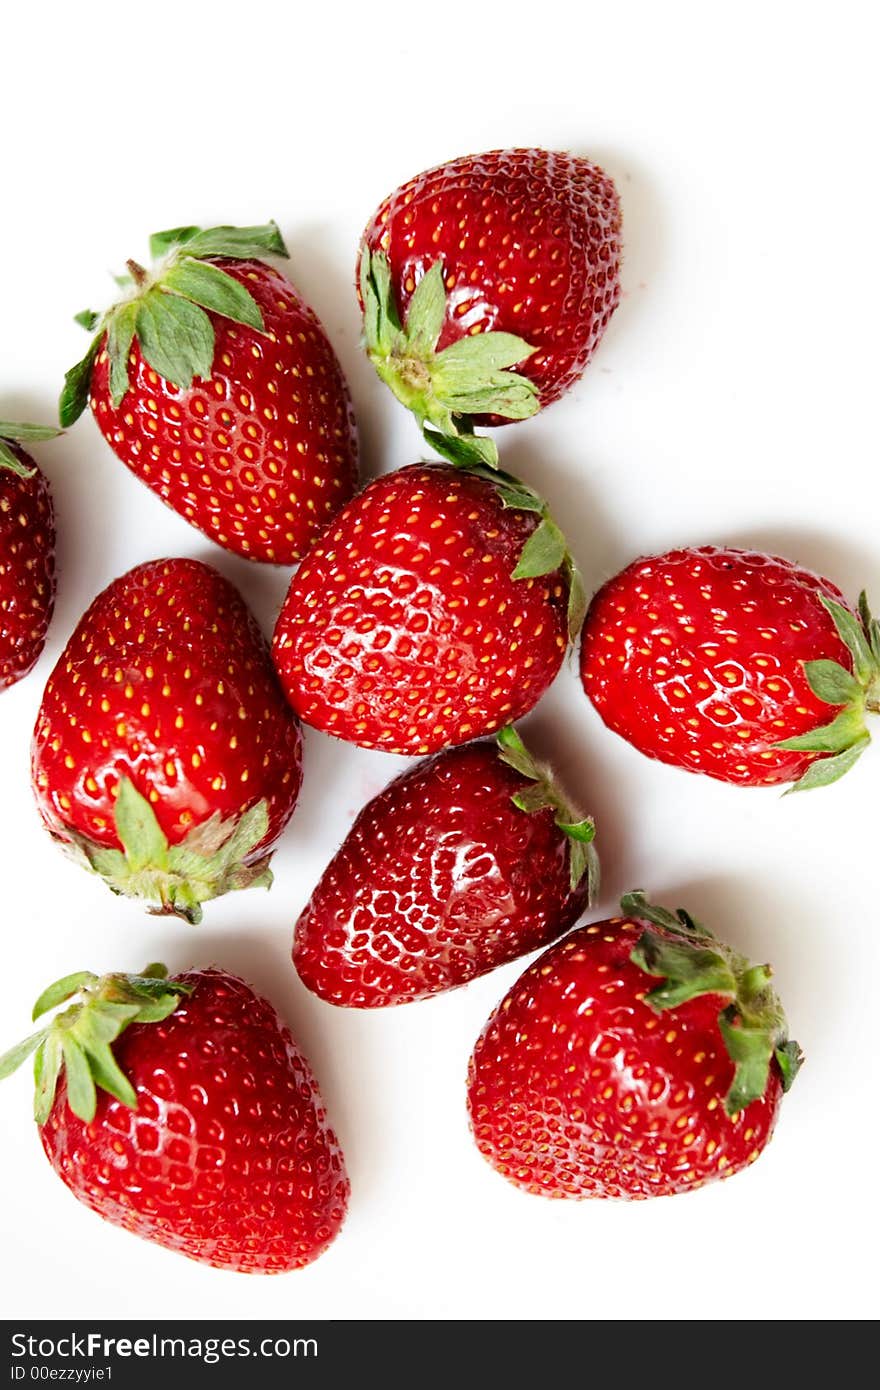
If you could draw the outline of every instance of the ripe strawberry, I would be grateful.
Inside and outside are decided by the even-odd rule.
[[[575,630],[580,619],[582,590],[562,536],[535,494],[506,475],[436,464],[411,466],[372,481],[342,512],[295,573],[276,628],[272,653],[289,701],[307,723],[354,743],[406,754],[426,754],[496,730],[530,710],[556,675],[566,649],[566,621]]]
[[[59,431],[49,427],[0,421],[0,690],[14,684],[33,668],[43,649],[55,602],[55,525],[49,483],[22,445],[55,437]]]
[[[864,713],[880,711],[880,626],[871,616],[863,593],[857,618],[834,585],[784,559],[742,550],[702,546],[638,560],[608,582],[593,599],[583,630],[580,668],[584,688],[607,725],[649,756],[729,782],[755,786],[794,781],[798,790],[831,783],[849,769],[869,742]],[[829,723],[829,706],[839,707]]]
[[[173,559],[141,564],[103,590],[81,620],[49,679],[35,728],[32,747],[32,780],[41,815],[51,833],[85,866],[102,876],[113,891],[144,900],[152,910],[200,921],[202,902],[236,888],[270,885],[270,853],[293,811],[301,780],[301,737],[273,673],[265,640],[235,588],[210,567],[193,560]]]
[[[578,929],[542,955],[515,984],[489,1020],[477,1043],[469,1068],[468,1100],[473,1132],[481,1153],[502,1175],[528,1192],[559,1198],[614,1197],[635,1199],[683,1192],[737,1172],[756,1159],[772,1134],[782,1093],[790,1087],[801,1061],[798,1045],[788,1040],[786,1020],[770,982],[770,966],[753,966],[680,910],[677,916],[648,904],[641,892],[622,899],[625,916]],[[648,977],[663,977],[652,989]]]
[[[416,176],[384,200],[371,219],[362,237],[359,280],[367,349],[379,375],[418,419],[451,436],[474,419],[496,423],[523,418],[558,399],[582,374],[619,300],[620,208],[614,183],[588,159],[536,149],[513,149],[460,158]]]
[[[590,899],[597,877],[593,822],[571,808],[555,785],[551,772],[535,763],[511,726],[492,741],[447,750],[403,773],[365,807],[320,880],[296,926],[293,960],[306,986],[333,1004],[364,1008],[403,1003],[455,987],[550,942],[571,926]]]
[[[61,423],[72,424],[88,402],[107,441],[127,466],[171,507],[223,547],[254,559],[288,565],[301,557],[354,489],[357,469],[357,436],[346,382],[320,322],[285,277],[258,258],[265,254],[288,255],[276,225],[259,227],[180,228],[151,237],[151,255],[159,262],[150,273],[130,260],[124,298],[100,317],[88,310],[78,320],[97,332],[86,356],[68,375],[61,401]]]
[[[152,965],[141,976],[77,974],[56,982],[36,1002],[34,1019],[76,996],[76,1002],[0,1060],[0,1077],[8,1076],[32,1053],[36,1052],[36,1118],[44,1151],[59,1177],[78,1199],[109,1222],[205,1264],[246,1273],[280,1273],[309,1264],[331,1244],[344,1220],[349,1192],[342,1153],[330,1128],[313,1073],[273,1007],[236,976],[215,969],[191,971],[168,980],[164,966]]]

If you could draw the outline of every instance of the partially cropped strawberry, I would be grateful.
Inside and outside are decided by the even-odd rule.
[[[170,559],[142,564],[115,581],[96,598],[76,628],[47,684],[32,740],[32,778],[39,809],[49,830],[82,864],[102,876],[112,890],[142,900],[152,911],[173,913],[198,922],[203,902],[233,889],[271,883],[270,853],[293,811],[301,781],[301,740],[298,725],[276,681],[265,639],[235,588],[212,568],[194,560]]]
[[[213,1267],[247,1273],[280,1273],[307,1265],[335,1239],[345,1215],[349,1191],[342,1153],[327,1120],[314,1075],[273,1007],[239,978],[217,969],[191,971],[168,980],[164,965],[152,965],[141,975],[76,973],[53,984],[36,1002],[33,1019],[73,999],[54,1020],[0,1058],[0,1078],[7,1076],[35,1052],[35,1115],[43,1148],[55,1172],[78,1199],[108,1222]]]
[[[580,665],[583,685],[605,723],[648,756],[731,783],[762,785],[793,782],[802,790],[831,783],[850,768],[870,742],[864,715],[880,712],[880,629],[862,593],[856,615],[833,584],[783,558],[735,549],[702,546],[638,560],[608,582],[593,599],[583,630]]]
[[[260,257],[288,255],[276,225],[255,227],[180,228],[151,237],[152,271],[129,260],[122,299],[102,316],[86,310],[78,320],[96,334],[85,358],[68,373],[60,407],[62,424],[72,424],[89,402],[102,433],[125,464],[172,508],[222,546],[252,559],[287,565],[300,558],[354,489],[357,467],[357,436],[346,382],[321,324],[290,282]]]
[[[581,375],[619,301],[620,209],[614,184],[595,163],[572,154],[533,149],[511,149],[460,158],[418,175],[386,198],[373,215],[362,238],[359,280],[367,350],[380,376],[420,421],[453,436],[473,418],[497,423],[526,417],[560,397]]]
[[[333,1004],[365,1008],[403,1003],[453,988],[552,941],[571,925],[589,900],[597,878],[593,821],[571,808],[555,784],[551,772],[535,763],[512,726],[490,741],[447,750],[403,773],[361,811],[347,838],[326,869],[296,926],[293,960],[305,985]]]
[[[0,421],[0,690],[14,684],[33,668],[43,649],[55,602],[55,525],[49,483],[23,445],[55,437],[59,431],[50,427]]]
[[[275,631],[273,656],[289,701],[306,723],[359,745],[407,754],[425,754],[498,730],[529,711],[559,672],[570,629],[575,632],[582,613],[582,590],[563,537],[536,494],[508,476],[435,464],[410,466],[372,482],[350,502],[306,558],[293,579]]]
[[[520,978],[490,1018],[476,1046],[469,1068],[468,1101],[473,1132],[482,1155],[505,1177],[528,1192],[558,1198],[645,1198],[689,1191],[717,1178],[728,1178],[756,1160],[772,1134],[782,1094],[791,1084],[802,1060],[797,1043],[789,1040],[785,1016],[770,983],[770,966],[753,966],[681,910],[676,915],[651,905],[640,892],[623,898],[624,916],[577,929],[542,955]]]

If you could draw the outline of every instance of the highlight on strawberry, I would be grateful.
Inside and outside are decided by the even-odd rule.
[[[623,916],[576,929],[544,954],[522,975],[489,1019],[475,1047],[468,1073],[468,1104],[473,1135],[480,1152],[501,1175],[528,1193],[559,1198],[647,1198],[685,1192],[740,1172],[758,1158],[773,1133],[783,1093],[789,1089],[803,1060],[798,1044],[792,1041],[767,965],[753,965],[681,909],[675,914],[650,904],[639,891],[622,898]]]
[[[554,679],[584,615],[583,586],[564,537],[541,498],[518,480],[479,465],[462,467],[436,463],[412,465],[372,481],[345,507],[296,571],[275,629],[272,654],[288,700],[304,722],[360,746],[407,754],[426,754],[494,732],[528,713]]]
[[[724,781],[751,786],[791,783],[794,791],[829,785],[851,769],[871,741],[866,717],[880,712],[880,624],[872,615],[864,592],[854,610],[834,584],[786,559],[754,551],[708,546],[676,550],[636,561],[604,585],[591,602],[583,628],[580,665],[583,686],[606,725],[649,757]]]
[[[10,687],[30,672],[42,653],[53,613],[56,589],[55,551],[56,537],[53,503],[48,481],[25,446],[51,439],[61,433],[57,428],[34,424],[0,421],[0,690]]]
[[[446,750],[402,773],[364,807],[318,883],[296,925],[292,959],[305,985],[332,1004],[367,1009],[404,1003],[457,987],[496,967],[553,941],[572,925],[595,894],[599,882],[594,823],[569,803],[550,769],[536,762],[513,727],[506,727],[494,741],[476,742]]]
[[[620,206],[614,182],[593,162],[569,153],[532,149],[508,149],[460,158],[417,175],[384,199],[368,223],[361,241],[358,279],[366,349],[381,379],[415,416],[430,444],[446,456],[448,438],[469,442],[475,424],[498,424],[526,418],[560,397],[582,375],[620,298]],[[481,438],[475,453],[485,463],[498,462],[493,442]]]
[[[203,903],[235,889],[271,885],[270,861],[273,848],[293,812],[301,782],[301,735],[273,671],[266,641],[236,589],[212,567],[190,559],[168,559],[139,565],[101,592],[77,626],[47,683],[32,739],[32,782],[41,816],[50,833],[79,864],[102,877],[113,892],[140,900],[152,912],[175,914],[195,923],[201,919]]]
[[[68,372],[60,403],[61,424],[72,425],[89,403],[101,432],[120,459],[167,504],[220,545],[243,556],[277,564],[295,563],[356,487],[358,455],[357,435],[347,383],[322,325],[288,279],[263,258],[289,255],[275,222],[253,227],[176,228],[150,237],[151,270],[131,260],[118,282],[122,296],[105,312],[84,311],[77,319],[93,336],[85,357]]]
[[[34,1021],[65,1005],[54,1018],[0,1058],[0,1079],[7,1077],[33,1055],[36,1082],[34,1114],[42,1147],[53,1169],[76,1198],[108,1222],[199,1262],[243,1273],[274,1274],[302,1267],[318,1257],[339,1234],[350,1192],[343,1157],[310,1068],[273,1006],[237,977],[219,969],[193,970],[169,979],[165,965],[152,964],[141,975],[76,973],[55,982],[41,995],[33,1009]]]

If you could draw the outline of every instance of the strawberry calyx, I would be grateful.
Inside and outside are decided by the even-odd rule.
[[[504,508],[533,512],[540,516],[540,521],[525,543],[511,577],[516,580],[535,578],[561,570],[568,584],[567,622],[569,641],[574,643],[583,621],[587,607],[587,597],[581,574],[570,551],[564,534],[551,515],[546,501],[525,483],[502,470],[473,461],[460,462],[461,470],[492,484],[495,488]]]
[[[556,826],[568,837],[570,884],[572,892],[577,889],[586,874],[588,886],[588,902],[592,904],[598,891],[600,876],[599,859],[594,845],[595,825],[592,817],[584,817],[568,800],[556,782],[553,771],[533,758],[512,724],[500,730],[496,737],[501,761],[527,779],[533,784],[513,794],[511,799],[518,809],[529,815],[543,809],[552,809]]]
[[[494,443],[473,434],[473,416],[494,415],[510,420],[529,418],[539,410],[538,390],[532,380],[510,369],[527,360],[536,349],[512,333],[491,331],[468,335],[439,352],[436,348],[447,316],[447,295],[443,263],[439,259],[426,270],[416,286],[403,321],[397,304],[387,255],[364,246],[360,263],[360,288],[364,317],[364,344],[375,369],[400,402],[414,414],[428,442],[447,457],[445,442],[452,440],[475,461],[495,466],[498,455]]]
[[[865,591],[860,594],[857,614],[823,594],[821,603],[831,617],[840,638],[852,655],[852,671],[832,660],[822,659],[802,663],[811,691],[826,704],[843,708],[831,721],[804,734],[774,744],[782,750],[816,752],[826,755],[815,760],[788,792],[800,791],[830,784],[838,780],[854,765],[871,741],[864,715],[880,713],[880,622],[872,615]]]
[[[67,854],[83,867],[99,875],[115,894],[142,900],[152,914],[177,916],[194,925],[202,920],[202,903],[231,891],[252,887],[269,887],[272,882],[268,852],[249,864],[247,859],[266,837],[269,821],[267,804],[264,799],[238,817],[223,820],[218,812],[191,830],[180,843],[170,846],[151,806],[126,777],[120,779],[115,805],[115,826],[122,850],[104,847],[69,829],[56,837]]]
[[[645,928],[629,958],[649,975],[664,977],[645,997],[645,1001],[658,1015],[701,995],[718,995],[727,1001],[718,1016],[718,1026],[727,1051],[735,1067],[733,1080],[724,1102],[727,1115],[737,1114],[766,1091],[772,1059],[776,1059],[784,1092],[789,1090],[804,1059],[798,1044],[790,1039],[785,1015],[771,982],[772,971],[769,965],[752,965],[748,959],[720,941],[682,908],[674,913],[648,902],[644,893],[638,890],[621,898],[621,908],[626,916],[661,927],[661,933]]]
[[[49,1118],[61,1072],[65,1073],[68,1104],[75,1115],[88,1124],[94,1119],[99,1087],[133,1110],[137,1108],[137,1096],[130,1082],[118,1066],[111,1045],[130,1024],[161,1022],[175,1010],[182,996],[192,993],[192,986],[168,980],[166,967],[159,963],[148,965],[140,976],[116,973],[99,976],[84,970],[52,983],[40,996],[31,1012],[33,1021],[70,1000],[75,1001],[51,1021],[0,1057],[0,1080],[10,1076],[29,1057],[35,1054],[35,1087],[34,1118],[42,1126]]]
[[[62,432],[58,428],[28,423],[17,423],[0,421],[0,469],[5,469],[21,478],[31,478],[34,474],[35,470],[24,462],[14,446],[44,441],[58,436]]]
[[[102,314],[87,309],[76,316],[76,322],[94,334],[86,355],[67,373],[58,408],[62,425],[72,425],[88,404],[92,370],[100,352],[105,349],[109,358],[109,383],[113,406],[119,408],[128,390],[131,344],[136,338],[143,358],[158,374],[182,390],[188,389],[195,378],[208,378],[213,366],[215,335],[209,312],[263,333],[263,313],[245,285],[213,263],[215,258],[249,260],[271,255],[287,257],[287,251],[276,223],[241,228],[224,226],[207,229],[189,226],[158,233],[150,237],[151,271],[129,259],[126,274],[115,278],[125,295]]]

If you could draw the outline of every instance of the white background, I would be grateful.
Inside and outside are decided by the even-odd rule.
[[[291,275],[324,320],[351,382],[370,476],[419,458],[418,433],[362,359],[351,271],[359,232],[377,202],[404,178],[444,158],[504,145],[539,144],[590,154],[618,180],[625,218],[624,298],[592,366],[563,403],[500,436],[504,465],[544,490],[567,529],[590,588],[637,555],[684,542],[744,543],[772,548],[826,572],[853,600],[864,583],[880,607],[877,447],[878,294],[875,48],[866,4],[599,4],[415,5],[246,7],[216,4],[19,6],[4,19],[2,219],[0,223],[0,417],[50,419],[62,374],[86,346],[72,314],[107,303],[110,270],[146,252],[147,233],[174,224],[278,220],[292,252]],[[293,920],[357,810],[404,762],[306,734],[304,796],[275,863],[275,890],[235,895],[209,907],[201,929],[145,916],[62,859],[41,830],[28,788],[27,745],[45,679],[77,619],[98,589],[135,563],[169,553],[205,557],[238,583],[269,630],[288,574],[230,558],[173,515],[121,466],[87,417],[62,441],[38,449],[54,488],[60,528],[60,593],[49,645],[35,674],[0,698],[4,1047],[27,1032],[30,1004],[45,983],[72,970],[220,964],[246,976],[278,1005],[313,1062],[347,1157],[353,1190],[349,1220],[331,1251],[308,1270],[269,1280],[217,1273],[112,1229],[76,1203],[46,1165],[31,1120],[27,1070],[3,1086],[0,1227],[4,1316],[147,1317],[841,1318],[874,1316],[878,1191],[876,812],[880,751],[874,747],[842,784],[798,798],[732,788],[650,763],[604,730],[568,669],[524,727],[598,821],[605,872],[602,913],[633,886],[689,909],[759,960],[772,959],[793,1030],[809,1056],[768,1150],[748,1173],[688,1196],[629,1205],[552,1203],[516,1193],[484,1164],[469,1139],[463,1098],[467,1056],[487,1014],[522,968],[516,964],[445,998],[382,1013],[339,1012],[306,994],[288,962]]]

